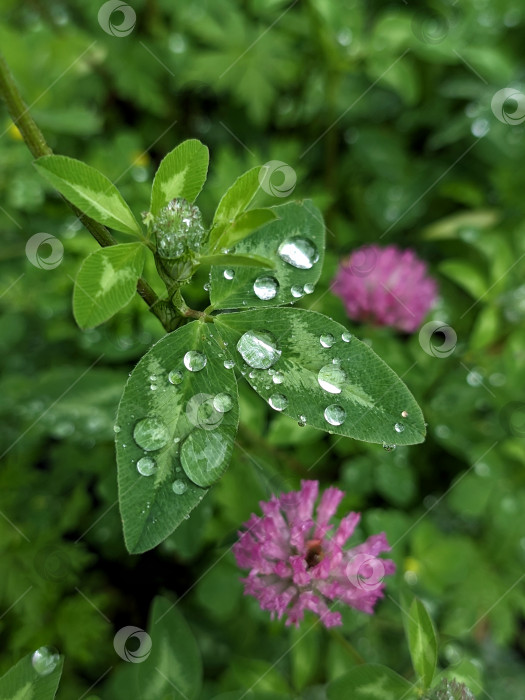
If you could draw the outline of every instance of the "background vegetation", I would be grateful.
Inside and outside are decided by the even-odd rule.
[[[1,286],[0,473],[0,673],[43,643],[57,647],[66,657],[59,697],[118,698],[119,673],[127,665],[114,654],[113,635],[126,624],[145,628],[153,596],[183,597],[178,607],[196,638],[204,663],[204,699],[240,687],[307,698],[324,698],[322,687],[361,660],[386,664],[411,678],[398,601],[402,590],[424,599],[440,633],[440,665],[467,683],[478,698],[525,698],[525,573],[525,359],[525,198],[525,123],[505,123],[505,113],[490,108],[495,93],[506,87],[525,90],[525,12],[512,0],[468,0],[428,5],[357,0],[187,0],[133,0],[137,25],[127,37],[110,36],[98,25],[98,3],[5,0],[0,43],[35,118],[55,151],[87,161],[116,182],[137,216],[148,207],[149,182],[161,157],[184,138],[197,137],[211,147],[211,174],[199,203],[208,221],[223,190],[247,168],[276,159],[291,165],[298,176],[293,198],[312,197],[327,218],[328,248],[321,285],[297,304],[327,313],[367,341],[404,379],[422,407],[429,425],[426,443],[392,451],[315,431],[274,414],[243,385],[239,442],[231,469],[189,519],[157,549],[137,557],[126,554],[118,511],[113,426],[117,403],[129,371],[163,330],[138,297],[119,316],[94,331],[81,332],[71,314],[72,284],[82,258],[98,247],[32,166],[32,159],[4,110],[0,112]],[[344,508],[363,511],[362,534],[386,531],[398,569],[374,618],[345,609],[343,628],[333,633],[316,626],[305,636],[268,619],[253,600],[243,598],[230,548],[241,524],[271,492],[296,488],[301,478],[318,478],[323,486],[335,484],[347,491]],[[428,263],[440,286],[440,302],[430,317],[451,325],[458,339],[454,352],[442,358],[422,349],[417,333],[406,337],[388,329],[353,325],[329,287],[341,258],[366,241],[414,248]],[[25,241],[38,231],[60,237],[66,249],[62,263],[52,271],[36,268],[25,258]],[[203,309],[207,298],[202,279],[191,305]]]

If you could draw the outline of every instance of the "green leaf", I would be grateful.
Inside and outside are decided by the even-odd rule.
[[[226,192],[221,199],[214,216],[213,223],[214,226],[220,223],[227,223],[232,222],[241,214],[245,211],[255,196],[260,186],[259,178],[260,166],[257,166],[240,176]]]
[[[234,245],[265,224],[277,218],[276,210],[268,209],[252,209],[241,214],[229,225],[225,223],[220,225],[212,231],[211,236],[215,241],[214,251],[223,247],[228,248]]]
[[[32,654],[28,654],[0,678],[0,700],[54,700],[62,673],[63,658],[62,656],[54,669],[46,675],[39,675],[32,666]]]
[[[464,260],[445,260],[439,266],[440,272],[456,283],[474,298],[478,299],[485,296],[489,285],[483,273],[479,268],[479,264],[475,264]]]
[[[73,294],[73,313],[78,326],[84,329],[94,327],[106,321],[131,301],[136,291],[137,281],[141,274],[144,265],[145,249],[143,243],[131,243],[112,246],[100,249],[89,255],[83,262],[76,279]]]
[[[437,662],[437,640],[432,621],[423,603],[419,600],[415,599],[410,607],[405,619],[410,652],[414,668],[416,672],[420,677],[423,683],[425,689],[429,688],[432,682],[436,668]]]
[[[258,255],[217,254],[215,255],[203,256],[199,258],[199,263],[217,266],[219,265],[227,267],[241,266],[242,267],[256,267],[260,268],[273,269],[274,265],[274,261],[271,260]]]
[[[177,605],[162,597],[156,597],[150,610],[148,632],[151,638],[151,652],[145,660],[136,664],[137,674],[137,684],[140,697],[146,697],[150,700],[186,699],[190,700],[199,696],[202,683],[202,663],[199,649],[192,632]]]
[[[59,192],[87,215],[102,224],[128,234],[142,236],[141,229],[129,207],[120,193],[110,180],[94,168],[80,161],[64,156],[50,155],[39,158],[35,163],[37,169]]]
[[[190,139],[182,143],[170,152],[161,162],[153,181],[150,210],[152,214],[156,215],[160,209],[164,207],[174,198],[181,197],[192,203],[200,192],[206,180],[209,160],[209,149],[196,139]]]
[[[424,441],[425,428],[422,414],[414,398],[400,379],[367,345],[353,336],[349,342],[343,341],[342,336],[351,337],[343,326],[316,312],[290,308],[278,308],[223,314],[216,317],[215,325],[231,350],[237,347],[236,361],[243,365],[239,347],[243,350],[244,359],[249,360],[243,370],[244,376],[254,389],[267,401],[276,393],[287,397],[282,412],[297,421],[301,416],[305,416],[307,425],[373,443],[415,444]],[[283,383],[273,384],[267,368],[283,373]],[[240,337],[251,331],[261,334],[258,340],[250,340],[250,334],[243,337],[242,344],[238,345]],[[318,375],[322,368],[322,382],[332,390],[326,390],[319,384]],[[401,427],[401,432],[396,431],[395,424]],[[325,417],[325,412],[330,417],[332,424]],[[402,417],[402,412],[407,412],[407,418]]]
[[[374,664],[357,666],[347,673],[333,681],[327,687],[327,694],[328,700],[378,700],[407,700],[414,697],[413,687],[409,682],[387,667]]]
[[[212,325],[196,321],[185,325],[161,339],[138,363],[128,381],[118,409],[116,441],[120,506],[126,545],[130,552],[137,553],[153,548],[162,541],[182,522],[204,497],[206,490],[200,487],[210,484],[221,476],[230,461],[238,422],[237,386],[234,371],[224,368],[224,360],[229,357]],[[190,364],[187,352],[197,352],[206,357],[206,365],[198,371],[189,371],[184,363]],[[216,394],[228,394],[232,400],[231,409],[223,413],[215,409],[212,402]],[[137,461],[144,458],[155,461],[156,472],[149,477],[138,473]]]
[[[224,267],[213,267],[211,273],[211,287],[210,298],[213,305],[217,308],[265,307],[281,305],[295,301],[303,294],[305,285],[314,286],[321,274],[324,256],[325,236],[324,224],[321,213],[309,200],[300,203],[292,202],[273,208],[279,218],[265,225],[236,245],[235,254],[258,255],[271,260],[275,269],[266,275],[261,274],[247,268],[235,270],[235,277],[231,280],[224,278]],[[311,267],[298,268],[281,258],[279,254],[280,245],[298,240],[309,241],[309,250],[315,253]],[[261,299],[254,291],[254,283],[261,278],[270,277],[275,281],[271,283],[276,292],[274,297]],[[305,260],[301,260],[300,265],[310,264]]]

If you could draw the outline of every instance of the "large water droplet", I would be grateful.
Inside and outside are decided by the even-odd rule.
[[[139,459],[136,466],[139,473],[143,476],[150,476],[154,474],[157,470],[157,466],[155,460],[148,457],[144,457]]]
[[[160,449],[168,443],[169,437],[169,433],[166,425],[156,418],[146,418],[136,423],[133,434],[134,438],[138,446],[147,451],[152,451]]]
[[[235,366],[235,362],[233,360],[229,359],[228,359],[223,362],[225,369],[231,369]]]
[[[272,376],[272,380],[274,384],[282,384],[284,380],[284,375],[280,372],[276,371]]]
[[[315,245],[311,240],[296,236],[285,241],[279,246],[278,253],[282,260],[299,269],[310,269],[319,260],[319,255]]]
[[[344,408],[340,405],[332,404],[325,409],[324,414],[325,420],[332,425],[337,426],[341,425],[344,421],[346,417],[346,412]]]
[[[225,269],[223,273],[224,278],[228,280],[232,280],[233,279],[235,275],[235,271],[232,269]]]
[[[175,480],[172,484],[172,489],[174,493],[178,495],[182,495],[187,489],[187,485],[181,480]]]
[[[196,351],[188,351],[184,356],[184,364],[187,369],[191,371],[196,372],[202,370],[205,366],[207,362],[207,358],[203,353]]]
[[[327,334],[322,334],[320,337],[320,344],[325,348],[331,348],[335,341],[335,337],[331,334],[329,333]]]
[[[171,384],[176,385],[180,384],[181,383],[183,379],[183,375],[181,371],[177,370],[172,370],[168,375],[168,379]]]
[[[276,296],[279,288],[279,283],[274,277],[268,276],[261,276],[256,279],[253,286],[254,293],[261,300],[271,300]]]
[[[271,395],[268,401],[270,406],[275,410],[280,411],[284,410],[288,404],[288,400],[286,396],[279,393]]]
[[[302,286],[300,285],[293,285],[290,290],[293,297],[296,298],[300,298],[304,295],[304,291]]]
[[[215,410],[221,413],[225,413],[231,410],[233,406],[233,400],[230,394],[226,393],[220,393],[215,396],[213,400],[213,406]]]
[[[344,332],[343,332],[341,337],[343,341],[347,343],[350,342],[352,338],[352,334],[350,332],[346,331]]]
[[[318,377],[318,383],[326,392],[333,394],[337,394],[341,393],[343,385],[347,378],[345,371],[337,364],[331,364],[325,366],[319,370]]]
[[[191,432],[182,445],[180,455],[182,466],[193,482],[201,486],[210,484],[216,477],[217,471],[223,469],[229,445],[219,430],[208,432],[198,430]]]
[[[273,334],[267,331],[256,331],[250,330],[242,335],[236,346],[238,351],[249,366],[258,369],[267,369],[277,362],[281,355],[281,351],[277,346],[277,342]]]
[[[400,423],[396,423],[394,426],[395,431],[398,433],[402,433],[405,429],[405,428],[404,424]]]
[[[303,288],[304,293],[307,294],[312,294],[315,290],[315,285],[311,283],[306,283]]]
[[[53,672],[59,663],[60,656],[57,650],[51,647],[44,646],[37,649],[33,654],[31,659],[32,665],[37,674],[41,676],[46,676]]]

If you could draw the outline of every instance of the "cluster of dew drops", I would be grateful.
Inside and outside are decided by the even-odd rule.
[[[295,268],[305,270],[311,269],[319,259],[319,254],[316,246],[311,240],[298,236],[285,240],[278,248],[278,255],[285,262]],[[268,301],[274,299],[278,294],[280,287],[278,280],[273,276],[265,274],[256,278],[253,284],[253,291],[259,300]],[[291,285],[290,292],[294,298],[298,299],[307,294],[312,294],[315,290],[314,284],[308,283],[302,285]],[[233,280],[236,272],[232,269],[225,269],[223,275],[226,280]]]
[[[267,331],[248,331],[242,335],[236,347],[246,364],[241,371],[244,375],[249,368],[267,370],[274,385],[281,385],[284,381],[284,374],[271,368],[281,356],[281,352],[273,335]],[[311,240],[297,236],[284,241],[279,247],[278,254],[282,260],[298,269],[311,269],[319,258],[317,248]],[[135,425],[133,434],[136,444],[147,452],[156,451],[166,446],[170,439],[167,427],[158,418],[144,418]],[[339,359],[334,358],[331,363],[324,365],[318,372],[318,384],[329,394],[336,395],[341,393],[347,377]],[[279,282],[272,276],[265,275],[257,278],[252,286],[255,294],[260,300],[272,300],[279,292]],[[197,351],[188,351],[182,360],[187,371],[196,372],[202,370],[207,364],[206,354]],[[341,426],[346,419],[346,411],[341,405],[333,403],[325,407],[324,417],[330,426]],[[146,455],[137,461],[137,470],[141,476],[148,477],[156,474],[157,464],[153,457]],[[232,409],[233,401],[228,393],[219,393],[212,400],[214,410],[222,414]],[[269,397],[268,403],[275,411],[284,411],[288,406],[288,399],[284,393],[276,392]],[[308,283],[303,286],[295,285],[291,287],[292,296],[299,298],[314,291],[314,285]],[[171,385],[179,385],[183,380],[183,373],[175,368],[167,375]],[[331,333],[320,335],[319,340],[322,347],[331,348],[336,339]],[[179,496],[187,490],[187,483],[177,478],[172,485],[173,492]],[[226,269],[223,274],[225,279],[232,280],[235,275],[234,270]],[[353,338],[350,332],[344,332],[340,338],[347,344]],[[226,359],[223,364],[226,369],[233,369],[236,363],[231,359]],[[399,422],[394,424],[394,429],[398,434],[404,431],[404,424]],[[307,423],[306,416],[298,415],[298,424],[304,427]],[[389,451],[395,450],[396,444],[383,443],[384,450]],[[151,390],[157,390],[156,377],[151,376]],[[120,427],[115,425],[115,432],[120,432]],[[253,379],[256,373],[250,372],[249,376]],[[174,443],[179,442],[180,438],[174,437]],[[407,412],[403,411],[402,416],[407,417]]]
[[[133,432],[133,437],[136,444],[147,453],[158,451],[166,446],[170,440],[170,435],[167,427],[160,419],[153,417],[146,417],[136,423]],[[204,353],[192,350],[185,353],[183,363],[186,370],[190,372],[199,372],[207,365],[207,358]],[[224,391],[215,395],[211,400],[212,409],[221,415],[230,411],[234,405],[231,395]],[[139,474],[144,477],[154,476],[158,469],[156,461],[151,455],[147,454],[137,461],[136,467]],[[184,376],[183,372],[174,368],[168,375],[168,380],[171,385],[176,386],[182,383]],[[187,483],[180,479],[176,479],[172,484],[172,491],[177,495],[183,495],[187,490]],[[158,378],[152,374],[149,378],[152,383],[150,388],[155,391],[158,387]],[[234,367],[234,361],[225,359],[224,364],[225,368],[230,369]],[[122,429],[116,424],[113,429],[117,434]],[[180,442],[180,437],[173,437],[174,445]],[[181,471],[179,466],[176,471]]]

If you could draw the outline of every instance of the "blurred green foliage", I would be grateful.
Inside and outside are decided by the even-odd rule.
[[[239,446],[232,467],[190,519],[156,550],[136,558],[125,554],[116,501],[116,474],[112,428],[118,400],[129,370],[163,330],[137,297],[119,316],[94,331],[76,329],[71,312],[72,284],[81,260],[97,246],[38,174],[5,111],[0,112],[1,348],[3,359],[0,395],[2,465],[0,469],[0,591],[1,673],[38,646],[51,643],[66,656],[59,697],[117,698],[118,679],[129,666],[116,657],[111,643],[116,630],[128,624],[144,628],[153,596],[182,597],[179,607],[195,635],[204,663],[203,699],[256,684],[262,697],[324,698],[324,684],[346,673],[359,659],[386,665],[411,679],[409,652],[404,648],[399,596],[407,590],[425,600],[440,633],[439,666],[467,683],[478,697],[505,700],[524,696],[525,538],[525,327],[525,198],[525,124],[508,124],[491,110],[492,96],[507,86],[525,90],[525,11],[511,0],[395,4],[357,0],[190,0],[135,0],[136,26],[127,37],[110,36],[96,21],[100,3],[4,0],[0,43],[34,116],[55,151],[87,161],[117,183],[137,217],[148,207],[149,181],[161,157],[184,138],[199,138],[211,148],[213,169],[200,203],[208,222],[220,194],[238,175],[253,166],[277,159],[293,166],[298,178],[293,197],[312,197],[326,217],[329,232],[324,274],[315,294],[298,302],[349,326],[342,305],[328,290],[339,260],[364,241],[413,246],[438,278],[442,295],[431,317],[450,325],[458,337],[454,352],[443,358],[424,351],[418,339],[367,326],[353,328],[402,376],[422,407],[429,425],[426,444],[392,451],[324,434],[275,415],[242,386]],[[385,530],[399,569],[373,619],[346,609],[342,629],[330,633],[306,620],[300,632],[283,628],[242,594],[230,549],[240,525],[269,493],[295,488],[301,477],[346,489],[345,508],[364,512],[360,535]],[[34,268],[23,253],[28,237],[43,230],[63,240],[64,261],[52,271]],[[204,309],[204,290],[190,303]]]

